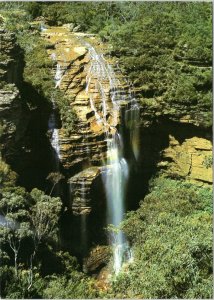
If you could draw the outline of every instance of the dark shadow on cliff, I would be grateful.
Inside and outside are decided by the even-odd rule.
[[[150,179],[155,176],[160,170],[157,165],[161,160],[162,151],[169,146],[169,135],[173,135],[177,141],[181,144],[187,139],[194,137],[205,138],[212,141],[212,132],[211,128],[205,129],[195,126],[191,124],[187,124],[171,121],[165,118],[160,118],[147,128],[142,128],[140,136],[140,157],[138,162],[136,166],[133,166],[132,170],[130,173],[129,181],[127,189],[127,195],[126,206],[127,210],[136,210],[139,205],[139,201],[143,199],[148,192],[149,184]],[[133,153],[125,153],[132,164],[133,158]]]
[[[82,264],[85,257],[87,257],[91,249],[92,248],[97,245],[107,245],[107,234],[105,229],[107,225],[106,222],[106,204],[105,195],[102,178],[98,176],[93,183],[90,194],[91,200],[90,204],[91,208],[91,212],[89,214],[85,214],[75,215],[71,210],[71,208],[64,211],[60,219],[60,234],[61,246],[64,250],[69,252],[77,257],[80,264]],[[70,199],[70,203],[69,207],[71,207],[72,198]],[[67,197],[70,197],[69,192]]]
[[[28,83],[24,82],[19,86],[21,94],[21,98],[24,104],[25,112],[28,117],[28,122],[26,128],[24,137],[19,145],[19,148],[13,157],[10,157],[8,162],[19,175],[17,184],[23,186],[29,191],[33,188],[36,187],[49,193],[52,186],[46,179],[49,173],[58,171],[64,173],[63,169],[60,163],[55,150],[52,146],[50,140],[50,135],[48,135],[48,122],[52,109],[52,104],[47,99],[40,95],[34,87]],[[57,116],[57,127],[60,128],[61,124],[59,113]],[[57,190],[61,189],[58,184],[52,193],[55,195]]]

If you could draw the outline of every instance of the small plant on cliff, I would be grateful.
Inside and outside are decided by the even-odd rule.
[[[213,163],[213,161],[212,156],[206,156],[203,162],[203,165],[207,168],[211,168]]]

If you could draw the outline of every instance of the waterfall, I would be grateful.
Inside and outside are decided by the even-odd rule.
[[[60,64],[57,64],[56,72],[55,75],[54,80],[55,78],[55,88],[59,87],[59,86],[61,82],[62,76],[62,72]]]
[[[138,136],[139,116],[139,110],[136,99],[132,97],[131,93],[126,93],[122,90],[120,82],[116,77],[112,67],[107,63],[102,54],[98,54],[94,48],[88,43],[84,42],[89,51],[90,59],[90,67],[86,79],[86,92],[89,96],[91,108],[94,112],[97,123],[103,127],[106,136],[107,148],[107,162],[106,171],[103,177],[107,199],[108,215],[107,222],[117,227],[123,219],[125,211],[125,200],[126,188],[129,175],[129,167],[123,152],[123,137],[116,128],[120,114],[120,107],[122,103],[126,102],[127,106],[127,110],[125,115],[126,125],[130,130],[130,139],[131,145],[135,159],[137,160],[138,156]],[[110,241],[113,247],[114,270],[117,275],[121,269],[123,262],[131,260],[131,253],[125,234],[121,231],[111,234]],[[101,100],[98,104],[92,91],[96,91],[96,95],[98,92]],[[110,95],[106,93],[106,86],[110,87]],[[110,101],[108,101],[109,97],[110,96]],[[102,104],[100,109],[100,103]]]
[[[60,153],[59,135],[59,131],[57,127],[56,112],[57,107],[56,109],[55,99],[52,96],[51,102],[52,100],[52,108],[53,108],[49,118],[48,125],[48,127],[51,132],[51,144],[53,148],[55,151],[55,157],[57,171],[59,168],[59,159],[61,158]],[[62,77],[62,73],[60,64],[57,64],[55,76],[54,78],[55,82],[55,88],[59,87]],[[56,55],[54,52],[51,57],[54,62],[56,59]]]
[[[40,24],[40,31],[42,31],[42,32],[46,30],[47,30],[47,28],[44,24]]]
[[[56,107],[54,99],[52,99],[52,103],[53,109],[50,115],[48,123],[48,127],[51,132],[51,144],[53,148],[55,151],[56,156],[56,160],[57,162],[60,158],[60,151],[59,136],[59,132],[57,128],[56,129],[57,124],[56,119]]]
[[[125,211],[124,205],[125,195],[125,191],[129,172],[128,165],[125,159],[122,154],[122,144],[120,135],[116,132],[107,142],[107,146],[108,164],[109,168],[108,173],[106,177],[105,184],[108,202],[108,222],[116,226],[120,224],[123,218]],[[128,244],[125,236],[122,231],[117,232],[119,233],[113,234],[112,239],[114,251],[114,268],[116,275],[120,270],[127,251],[129,252]]]

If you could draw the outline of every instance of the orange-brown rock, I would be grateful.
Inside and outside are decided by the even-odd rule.
[[[74,215],[89,214],[91,211],[91,187],[94,181],[100,174],[100,168],[96,167],[91,167],[85,169],[69,179],[70,191],[71,196],[70,203],[71,208],[74,214]]]
[[[76,112],[78,120],[75,130],[68,136],[66,135],[62,123],[62,127],[59,131],[60,145],[61,163],[65,169],[69,169],[75,167],[79,170],[83,169],[87,165],[101,165],[106,155],[106,143],[104,137],[104,130],[103,126],[97,123],[91,106],[89,97],[85,90],[86,88],[86,78],[90,63],[90,59],[88,51],[81,41],[81,38],[86,38],[94,40],[94,36],[81,33],[71,33],[67,27],[51,27],[43,32],[42,34],[44,38],[54,45],[53,49],[48,49],[49,56],[55,55],[57,62],[61,67],[63,75],[59,87],[71,99],[70,104]],[[101,103],[100,95],[94,86],[94,90],[90,90],[90,93],[93,93],[97,102]],[[110,98],[110,87],[106,85],[106,96],[108,97],[109,109],[111,111]],[[56,71],[57,70],[53,70],[53,76]]]
[[[195,183],[202,185],[203,184],[212,184],[212,169],[211,164],[207,163],[212,157],[212,145],[210,141],[206,139],[202,138],[196,137],[189,138],[184,140],[184,142],[180,144],[178,140],[176,140],[174,136],[171,135],[169,141],[169,147],[163,151],[163,160],[159,163],[159,167],[165,168],[165,172],[169,175],[175,177],[179,177],[184,178],[189,181]]]
[[[83,268],[86,273],[98,273],[109,261],[111,256],[111,252],[110,247],[106,246],[96,246],[96,247],[92,249],[87,258],[85,258]]]

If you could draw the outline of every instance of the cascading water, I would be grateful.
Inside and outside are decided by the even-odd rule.
[[[56,158],[57,160],[60,159],[60,153],[59,136],[58,129],[56,127],[56,112],[55,114],[56,107],[54,99],[52,99],[53,110],[50,115],[48,125],[49,130],[51,130],[51,144],[53,148],[54,149],[56,154]]]
[[[107,142],[107,146],[108,148],[107,152],[108,158],[108,172],[105,183],[108,202],[108,222],[116,226],[120,224],[123,218],[125,211],[124,207],[125,193],[129,171],[127,162],[126,161],[122,154],[122,144],[120,135],[116,132]],[[130,256],[130,252],[126,238],[121,230],[111,236],[112,240],[114,249],[114,267],[116,275],[120,271],[123,261]]]
[[[61,158],[60,153],[59,135],[59,131],[57,127],[56,114],[56,106],[54,98],[52,98],[52,111],[50,115],[48,123],[48,127],[51,132],[51,144],[55,152],[55,160],[57,171],[59,168],[59,159]],[[59,87],[62,77],[62,73],[61,68],[59,64],[57,64],[57,66],[55,76],[54,78],[55,82],[55,88]],[[54,52],[51,57],[53,59],[51,60],[56,60],[56,56]]]
[[[130,129],[130,140],[133,147],[133,153],[137,160],[138,152],[137,145],[138,133],[135,129],[138,122],[139,111],[136,100],[132,98],[130,92],[128,95],[121,91],[121,85],[118,79],[116,79],[113,69],[106,61],[102,55],[98,54],[94,48],[89,44],[85,42],[85,46],[88,48],[91,62],[86,81],[86,92],[89,96],[91,108],[94,112],[96,120],[99,125],[102,125],[106,136],[107,146],[107,168],[104,176],[104,180],[107,198],[108,214],[108,223],[117,226],[122,222],[125,211],[125,198],[127,182],[129,174],[129,167],[123,153],[123,139],[116,127],[118,123],[118,119],[120,114],[120,104],[125,101],[130,105],[129,110],[126,114],[126,123]],[[131,253],[125,234],[121,231],[120,231],[111,235],[110,241],[113,246],[114,258],[114,269],[117,275],[122,266],[123,262],[131,259]],[[98,105],[91,90],[95,90],[99,94],[102,106],[102,109],[97,109]],[[109,95],[106,94],[106,85],[110,86],[110,103],[107,102]],[[108,112],[112,116],[107,118]]]
[[[62,76],[62,72],[60,64],[57,64],[56,72],[55,75],[54,80],[55,78],[55,88],[59,87],[59,86],[61,82]]]
[[[42,32],[46,30],[47,30],[47,28],[44,24],[40,24],[40,29]]]

